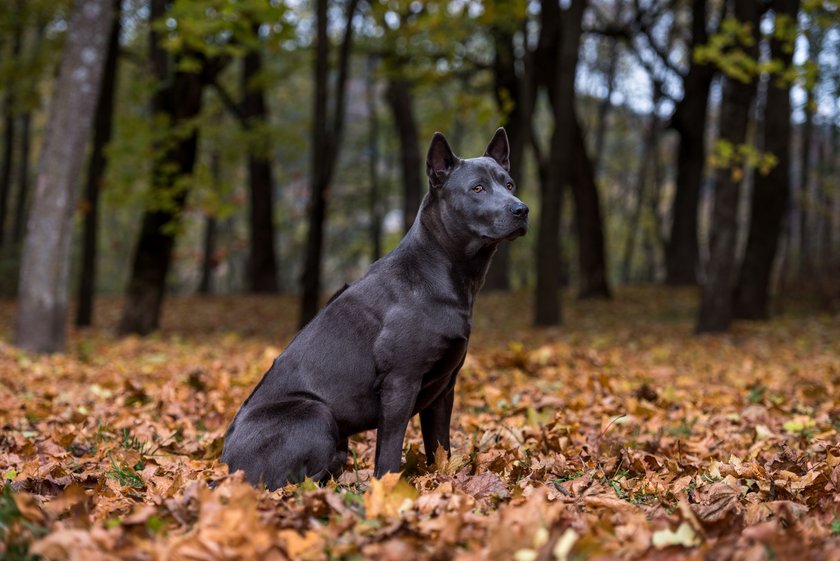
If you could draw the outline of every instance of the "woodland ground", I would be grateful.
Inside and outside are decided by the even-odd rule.
[[[416,419],[408,430],[404,479],[371,480],[373,433],[351,439],[354,456],[339,479],[319,488],[309,482],[271,493],[252,489],[217,462],[224,431],[233,413],[294,332],[297,300],[287,297],[172,298],[167,303],[162,331],[153,337],[117,339],[112,334],[122,302],[104,298],[96,309],[101,327],[72,331],[67,355],[31,356],[11,347],[14,306],[0,301],[0,473],[7,484],[0,505],[0,558],[195,560],[208,559],[490,559],[528,561],[543,559],[840,559],[840,318],[788,303],[783,314],[768,323],[739,323],[730,335],[691,336],[696,300],[694,292],[648,288],[619,290],[614,302],[567,302],[565,327],[533,330],[529,295],[482,295],[478,302],[470,353],[459,379],[453,422],[453,457],[425,470]]]

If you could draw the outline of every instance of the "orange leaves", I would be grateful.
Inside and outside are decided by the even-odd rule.
[[[407,510],[411,509],[418,494],[416,488],[400,477],[400,473],[390,473],[385,475],[380,479],[373,478],[370,482],[370,488],[364,497],[365,513],[368,518],[385,518],[394,517]]]

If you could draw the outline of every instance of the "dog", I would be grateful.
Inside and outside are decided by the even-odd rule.
[[[442,133],[434,133],[427,155],[428,189],[411,229],[393,251],[373,264],[362,278],[339,291],[283,351],[240,408],[227,431],[221,460],[233,471],[243,470],[249,483],[274,489],[307,477],[319,481],[341,472],[348,454],[348,436],[367,430],[377,429],[374,476],[399,471],[405,433],[411,417],[419,413],[425,452],[430,464],[439,445],[450,454],[450,426],[456,377],[464,362],[471,330],[473,306],[499,242],[527,234],[529,208],[515,196],[515,186],[509,172],[509,144],[504,128],[498,128],[481,158],[461,159],[455,156]]]

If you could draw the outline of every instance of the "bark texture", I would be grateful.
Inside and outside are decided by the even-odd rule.
[[[559,4],[552,0],[544,0],[541,4],[541,27],[535,62],[536,70],[541,78],[541,85],[547,90],[552,109],[553,127],[545,171],[541,175],[541,210],[537,235],[537,284],[535,296],[535,325],[558,325],[562,320],[559,295],[561,268],[559,234],[563,188],[571,182],[575,141],[575,129],[574,86],[584,4],[583,0],[573,0],[567,9],[561,11]]]
[[[249,205],[249,226],[250,230],[248,272],[249,290],[254,293],[274,293],[278,292],[277,265],[275,253],[273,212],[274,206],[272,171],[269,150],[264,147],[252,147],[248,156],[248,179],[250,196]],[[261,52],[257,49],[249,52],[243,59],[242,84],[244,92],[242,106],[245,119],[250,128],[269,122],[263,87],[254,81],[260,78],[263,64]]]
[[[571,185],[575,204],[575,224],[577,229],[578,245],[579,278],[578,297],[584,299],[596,298],[607,299],[611,297],[607,276],[606,253],[606,243],[604,234],[599,195],[592,163],[587,152],[583,132],[575,114],[573,122],[574,128],[574,160]]]
[[[196,158],[198,131],[189,125],[201,110],[203,86],[213,81],[220,68],[217,60],[204,58],[200,53],[189,53],[201,61],[202,69],[200,73],[173,70],[170,77],[170,60],[161,43],[159,33],[152,27],[149,43],[152,66],[160,85],[152,99],[152,110],[155,115],[164,115],[172,129],[181,129],[176,139],[168,139],[165,146],[158,147],[152,167],[152,193],[142,219],[140,235],[135,251],[123,312],[118,329],[121,334],[133,333],[145,335],[158,328],[169,268],[175,243],[175,229],[185,206],[188,192],[184,179],[192,173]],[[152,21],[157,21],[166,14],[167,0],[152,0],[150,14]],[[177,60],[173,60],[172,69],[178,68]]]
[[[12,169],[16,132],[15,97],[13,84],[7,84],[2,106],[3,118],[3,150],[0,162],[0,248],[6,243],[6,220],[8,203],[11,190]],[[19,3],[16,7],[18,14],[12,35],[11,56],[12,60],[18,59],[20,54],[22,38],[22,23],[19,16],[20,7]]]
[[[330,43],[327,32],[328,0],[316,0],[316,52],[314,69],[315,97],[313,108],[312,146],[311,159],[311,189],[308,216],[309,225],[302,281],[302,290],[300,326],[306,325],[318,312],[324,234],[330,183],[333,177],[344,124],[345,94],[353,35],[352,21],[355,15],[359,0],[350,0],[347,5],[345,27],[339,50],[338,70],[332,97],[330,96],[328,80]],[[331,98],[333,102],[332,110],[328,115],[328,104]]]
[[[722,332],[728,330],[733,318],[733,295],[737,273],[736,266],[736,253],[738,226],[738,212],[743,175],[747,172],[743,164],[738,163],[731,167],[717,169],[715,195],[713,207],[710,237],[710,251],[706,282],[703,287],[700,309],[696,326],[696,332]],[[755,79],[744,82],[727,76],[724,84],[720,120],[720,139],[736,147],[745,143],[751,103],[755,93]],[[738,21],[750,25],[755,40],[751,46],[742,46],[743,51],[753,59],[757,58],[759,12],[756,0],[744,0],[735,3],[734,15]]]
[[[666,269],[666,283],[670,285],[693,285],[697,283],[699,264],[698,211],[706,156],[705,137],[708,99],[714,70],[711,66],[692,62],[684,81],[684,96],[675,109],[670,125],[679,135],[677,162],[676,191],[671,213],[672,223],[665,253]],[[706,27],[707,0],[694,0],[692,4],[692,27],[691,50],[706,43],[708,38]]]
[[[735,295],[735,313],[737,317],[751,319],[767,319],[769,315],[769,297],[770,281],[786,211],[790,197],[790,179],[791,109],[789,85],[778,81],[778,77],[771,77],[764,113],[764,150],[777,156],[777,165],[766,175],[757,174],[752,194],[751,217],[747,244]],[[799,7],[799,0],[777,0],[773,6],[776,17],[796,18]],[[784,41],[775,38],[771,43],[771,56],[781,61],[785,68],[789,67],[792,59],[792,48],[786,48]]]
[[[64,349],[66,334],[68,278],[74,212],[78,195],[78,186],[85,149],[92,123],[106,56],[108,39],[113,16],[113,0],[89,0],[75,3],[72,11],[40,161],[32,210],[27,225],[20,276],[16,342],[20,347],[37,352],[56,352]]]
[[[406,233],[411,228],[420,205],[422,181],[421,154],[419,143],[419,133],[415,115],[414,100],[411,90],[411,84],[407,79],[399,77],[392,77],[389,82],[386,98],[391,109],[399,138],[400,166],[402,176],[403,194],[403,228]]]
[[[120,0],[111,0],[114,5],[114,16],[108,43],[108,49],[97,104],[91,153],[88,163],[84,200],[82,207],[84,214],[82,258],[79,280],[78,305],[76,319],[77,326],[90,326],[93,320],[93,307],[96,283],[96,267],[98,239],[99,193],[103,187],[107,162],[105,150],[111,138],[117,73],[119,45],[119,37],[121,29],[120,14]]]

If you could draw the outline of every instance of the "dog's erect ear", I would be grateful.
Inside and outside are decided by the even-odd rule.
[[[492,158],[507,171],[510,171],[509,150],[509,144],[507,135],[505,129],[501,127],[496,130],[496,131],[493,137],[487,147],[484,156]]]
[[[440,187],[446,180],[457,162],[457,158],[453,153],[448,143],[443,134],[439,132],[435,132],[432,139],[427,156],[427,173],[431,187]]]

